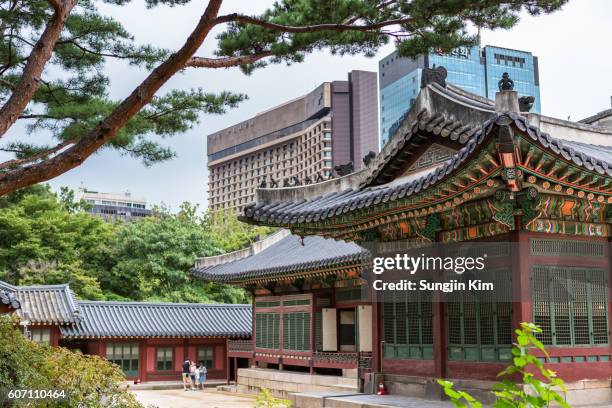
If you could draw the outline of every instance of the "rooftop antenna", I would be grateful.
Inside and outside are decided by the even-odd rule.
[[[481,28],[479,25],[477,28],[477,44],[479,49],[481,49]]]

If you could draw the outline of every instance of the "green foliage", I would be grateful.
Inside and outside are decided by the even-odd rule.
[[[16,406],[63,408],[81,406],[94,408],[113,407],[138,408],[142,407],[130,392],[125,389],[125,376],[119,367],[97,356],[88,356],[65,349],[39,345],[26,339],[7,316],[0,316],[0,389],[29,389],[42,390],[55,389],[68,391],[69,400],[43,401],[23,403],[18,402]],[[1,400],[0,405],[5,406]]]
[[[506,378],[493,386],[493,393],[497,398],[493,408],[539,408],[548,407],[552,403],[565,408],[571,408],[560,393],[566,391],[563,380],[557,376],[555,372],[544,367],[544,363],[529,351],[536,348],[548,356],[544,346],[536,337],[536,333],[540,333],[541,329],[532,323],[522,323],[520,329],[515,330],[517,340],[512,350],[513,356],[513,363],[497,375]],[[452,381],[438,380],[444,391],[456,408],[481,408],[482,404],[466,392],[454,390]],[[521,382],[513,381],[507,377],[521,376]]]
[[[177,214],[171,214],[166,208],[155,209],[156,216],[129,223],[107,223],[86,213],[87,204],[73,201],[74,195],[69,189],[62,189],[58,197],[45,186],[34,186],[0,198],[0,279],[15,284],[55,284],[68,283],[79,298],[94,300],[127,300],[150,301],[249,303],[248,293],[239,288],[205,282],[188,274],[198,256],[211,256],[246,246],[258,236],[268,233],[271,229],[254,227],[238,222],[234,215],[226,214],[222,221],[214,224],[209,214],[200,215],[196,206],[184,202]]]
[[[291,408],[291,401],[284,399],[280,399],[273,396],[268,389],[263,388],[256,398],[256,401],[254,407],[257,408]]]
[[[108,96],[109,78],[104,68],[108,59],[121,60],[131,65],[150,70],[170,56],[171,52],[148,44],[138,45],[126,28],[116,20],[103,14],[98,8],[95,0],[79,1],[68,18],[53,52],[53,58],[48,62],[39,88],[20,120],[26,124],[28,132],[45,131],[50,133],[59,141],[76,141],[108,115],[120,102]],[[172,136],[186,131],[198,123],[200,114],[221,114],[245,99],[245,95],[226,92],[215,94],[198,89],[185,90],[171,90],[154,98],[122,128],[119,134],[106,146],[141,160],[147,165],[175,157],[172,150],[146,138],[151,135]],[[23,73],[24,65],[52,14],[51,3],[46,1],[17,2],[12,0],[0,6],[1,35],[0,44],[0,102],[5,103]],[[0,149],[12,153],[18,158],[24,158],[48,149],[52,145],[32,144],[20,140],[3,145]],[[187,1],[165,0],[147,1],[150,7],[160,4],[181,5]],[[130,2],[122,0],[108,0],[103,2],[123,5]]]
[[[245,223],[239,221],[232,210],[220,210],[218,211],[209,211],[206,217],[206,221],[210,229],[216,243],[222,248],[224,252],[230,252],[245,248],[254,242],[272,233],[274,229],[269,227],[261,226],[255,226]]]
[[[116,295],[137,300],[148,300],[200,302],[210,302],[215,301],[233,303],[241,303],[247,300],[243,291],[235,288],[207,283],[191,276],[187,272],[194,266],[196,257],[216,255],[222,253],[203,217],[197,216],[197,207],[184,203],[178,214],[171,214],[165,210],[158,210],[157,217],[149,217],[121,227],[114,236],[110,252],[106,257],[113,260],[109,275],[101,279],[103,286]]]
[[[333,54],[362,54],[373,57],[381,46],[393,39],[401,56],[415,56],[433,48],[447,52],[457,47],[474,44],[475,38],[468,31],[468,27],[481,27],[489,29],[508,29],[516,24],[522,11],[534,15],[556,11],[568,0],[422,0],[400,1],[365,0],[281,0],[259,15],[249,17],[248,1],[241,12],[221,17],[211,24],[227,24],[218,35],[216,47],[204,44],[208,48],[216,48],[215,54],[220,57],[248,57],[227,60],[222,58],[221,67],[239,66],[247,74],[270,63],[295,63],[303,61],[307,53],[328,48]],[[119,101],[111,98],[107,91],[111,81],[105,70],[107,60],[118,60],[149,71],[163,62],[172,63],[172,52],[149,44],[137,44],[127,28],[102,12],[97,6],[106,2],[121,7],[131,0],[86,0],[78,2],[68,17],[40,81],[40,86],[19,119],[26,124],[28,132],[47,131],[59,142],[76,142],[119,106]],[[185,90],[171,90],[150,100],[138,113],[122,111],[116,114],[129,120],[105,146],[141,160],[146,165],[174,158],[174,151],[150,139],[151,135],[169,136],[178,134],[194,126],[201,114],[221,114],[245,99],[246,95],[227,92],[215,94],[198,89]],[[24,74],[24,67],[49,21],[53,12],[51,1],[6,1],[0,7],[1,34],[0,39],[0,102],[5,102]],[[35,157],[43,161],[55,143],[47,145],[19,140],[5,143],[0,149],[22,159]],[[147,7],[186,5],[190,0],[145,0]],[[8,165],[1,172],[12,171]],[[168,78],[157,78],[163,83]]]
[[[326,48],[334,54],[362,54],[372,57],[382,45],[394,38],[400,56],[415,56],[428,52],[432,47],[447,52],[455,48],[474,44],[476,38],[468,33],[469,25],[492,29],[509,29],[518,22],[522,10],[534,15],[553,12],[565,4],[567,0],[527,1],[481,0],[473,1],[460,1],[450,0],[442,1],[420,0],[389,2],[366,0],[283,0],[274,3],[272,7],[254,18],[266,22],[284,26],[305,27],[325,24],[369,26],[375,27],[367,30],[338,30],[333,28],[321,30],[289,30],[267,26],[248,21],[231,22],[229,28],[218,36],[219,43],[217,52],[218,56],[246,56],[268,51],[273,56],[268,62],[289,64],[302,61],[307,53]],[[267,64],[260,61],[243,69],[248,73],[258,67],[262,67]],[[376,27],[387,21],[398,21],[397,27]]]
[[[96,265],[95,260],[108,244],[114,231],[113,225],[105,223],[82,212],[71,213],[75,208],[67,209],[47,187],[35,186],[18,193],[13,197],[5,197],[0,204],[3,208],[0,212],[0,279],[19,284],[62,283],[69,283],[79,296],[94,300],[104,299],[96,277]]]

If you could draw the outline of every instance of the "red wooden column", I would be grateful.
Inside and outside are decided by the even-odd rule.
[[[237,379],[238,377],[238,373],[237,375],[238,369],[238,357],[234,357],[234,382],[237,386],[238,382]]]
[[[226,362],[226,384],[230,385],[230,368],[231,368],[229,352],[229,338],[225,338]]]
[[[143,338],[140,342],[139,346],[140,350],[139,357],[139,377],[142,382],[146,382],[147,380],[146,368],[147,362],[147,340]]]
[[[372,354],[371,369],[373,373],[383,372],[382,365],[384,356],[381,354],[382,342],[382,317],[380,303],[380,298],[378,291],[374,290],[370,287],[371,298],[372,302],[372,329],[373,333],[372,344]]]
[[[446,305],[444,297],[437,290],[432,294],[433,330],[434,375],[438,378],[447,378],[448,354],[448,341],[446,311]],[[435,241],[437,244],[431,256],[444,256],[443,249],[439,246],[442,245],[439,232]],[[443,281],[444,277],[444,271],[436,270],[434,274],[436,280]]]
[[[310,312],[310,349],[309,372],[311,375],[315,373],[314,366],[315,340],[315,330],[316,308],[316,297],[313,292],[309,300],[311,300],[309,314]]]
[[[531,282],[530,278],[531,264],[529,237],[527,232],[523,231],[513,231],[511,234],[511,250],[513,297],[512,324],[514,329],[519,328],[521,322],[530,322],[533,320],[532,313],[531,290]]]
[[[432,294],[433,324],[433,341],[434,363],[434,375],[438,378],[447,378],[448,351],[448,340],[446,314],[446,305],[443,301],[443,297],[437,290]],[[443,279],[443,272],[437,270],[436,277],[439,281]]]

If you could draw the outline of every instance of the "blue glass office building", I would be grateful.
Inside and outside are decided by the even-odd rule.
[[[379,61],[379,81],[381,149],[388,141],[390,128],[413,103],[420,89],[420,80],[423,67],[444,66],[448,72],[447,81],[470,92],[492,99],[498,90],[498,82],[504,72],[508,72],[515,83],[515,90],[522,96],[534,96],[535,100],[532,112],[541,113],[538,64],[537,58],[528,52],[492,46],[474,46],[469,48],[460,48],[450,53],[440,53],[433,51],[426,55],[413,59],[398,57],[396,51]]]

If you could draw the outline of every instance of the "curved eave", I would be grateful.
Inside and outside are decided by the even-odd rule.
[[[342,257],[347,259],[339,260],[329,261],[322,264],[305,267],[308,265],[295,265],[295,267],[281,267],[248,271],[234,274],[211,274],[204,271],[199,271],[191,270],[194,275],[205,280],[219,283],[243,286],[251,284],[258,284],[275,281],[313,277],[320,277],[360,269],[367,264],[369,258],[369,254],[365,252],[354,256]]]
[[[80,340],[93,339],[99,340],[108,339],[182,339],[186,338],[195,339],[219,339],[228,338],[243,339],[252,337],[250,332],[245,332],[243,333],[221,333],[209,335],[182,334],[164,335],[160,334],[142,335],[103,334],[100,335],[87,333],[79,334],[72,334],[62,333],[62,339]]]
[[[451,160],[434,171],[416,180],[395,186],[370,187],[356,190],[347,190],[312,200],[301,200],[297,202],[263,203],[252,205],[245,209],[245,219],[253,223],[265,225],[284,226],[289,228],[306,230],[310,228],[321,231],[321,223],[327,224],[330,229],[336,228],[332,224],[346,224],[341,220],[344,216],[360,210],[383,206],[390,207],[392,202],[420,194],[424,196],[427,190],[435,189],[443,183],[449,182],[467,161],[471,159],[478,147],[491,140],[490,134],[496,122],[502,115],[494,114],[474,134],[465,140],[465,146],[459,150]],[[608,162],[580,151],[558,139],[554,139],[548,134],[542,132],[536,127],[529,124],[526,118],[515,113],[506,114],[516,129],[535,145],[556,158],[590,173],[606,177],[612,177],[612,166]],[[498,175],[491,171],[490,177]],[[360,219],[359,222],[363,224],[366,220]]]

